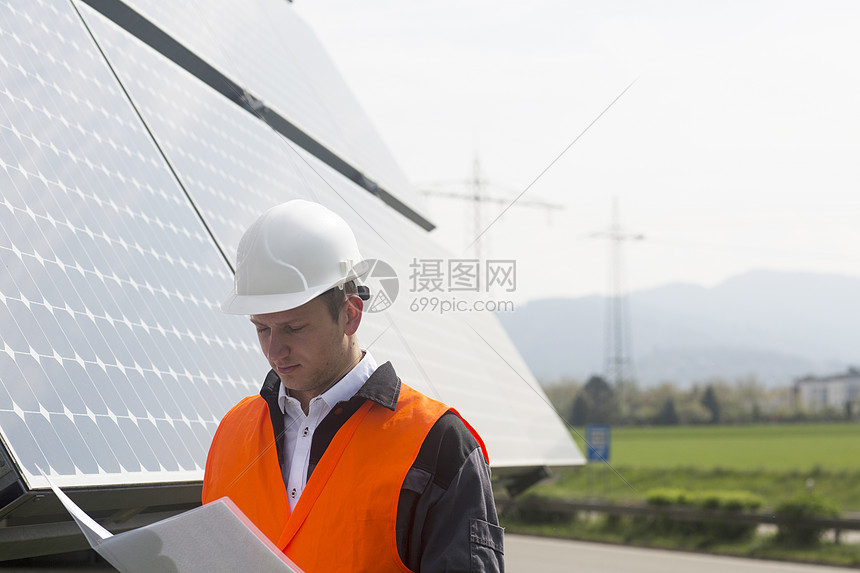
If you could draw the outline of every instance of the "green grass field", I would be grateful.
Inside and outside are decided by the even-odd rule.
[[[598,498],[620,502],[643,501],[647,491],[658,488],[678,488],[693,492],[713,490],[742,490],[754,493],[765,499],[765,508],[774,508],[782,502],[810,489],[836,505],[843,514],[860,512],[860,424],[804,424],[786,425],[613,428],[610,463],[598,463],[557,473],[555,478],[531,488],[525,495],[567,499]],[[704,547],[713,552],[791,560],[805,560],[852,566],[860,565],[860,550],[856,544],[835,545],[831,543],[803,550],[776,545],[769,534],[759,535],[747,541],[721,546],[710,538],[691,541],[685,538],[655,539],[622,529],[602,529],[585,519],[575,519],[569,524],[533,524],[505,523],[509,530],[647,546],[662,546],[692,550]],[[575,436],[578,446],[585,452],[581,437]],[[584,435],[583,428],[576,428],[579,434]]]
[[[700,469],[779,470],[809,471],[818,468],[830,471],[849,470],[860,470],[860,423],[844,423],[840,424],[796,424],[740,426],[635,427],[613,428],[610,462],[614,465],[642,468],[665,468],[692,467]],[[575,436],[579,446],[584,451],[582,440]],[[577,431],[584,436],[582,428]]]
[[[844,511],[860,511],[860,424],[663,427],[655,428],[613,428],[610,465],[595,463],[563,473],[555,480],[532,489],[534,494],[566,498],[596,497],[619,500],[641,500],[649,489],[664,487],[676,487],[692,491],[715,490],[745,490],[761,495],[771,507],[813,485],[814,491],[833,501]],[[576,437],[579,446],[585,451],[580,437]]]

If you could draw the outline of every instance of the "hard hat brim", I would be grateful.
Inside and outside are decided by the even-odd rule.
[[[232,292],[221,305],[221,311],[227,314],[242,315],[250,315],[265,314],[294,309],[302,305],[330,289],[323,288],[318,290],[304,291],[298,293],[263,295],[238,295]]]
[[[332,288],[353,280],[361,280],[369,273],[371,266],[368,261],[364,260],[353,266],[352,271],[341,280],[333,284],[292,293],[284,293],[260,295],[239,295],[232,291],[220,305],[220,310],[226,314],[239,315],[250,315],[265,314],[290,310],[303,305]]]

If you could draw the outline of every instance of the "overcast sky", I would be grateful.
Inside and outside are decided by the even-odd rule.
[[[487,231],[484,256],[517,259],[518,300],[606,292],[609,264],[607,241],[591,236],[609,228],[613,196],[618,198],[622,228],[646,239],[625,244],[627,287],[633,290],[679,281],[709,286],[750,269],[804,270],[860,276],[860,8],[859,2],[717,1],[642,1],[588,2],[487,0],[418,2],[374,0],[295,0],[295,9],[316,32],[409,178],[420,187],[467,192],[466,185],[440,184],[468,180],[476,153],[492,195],[513,198],[528,186],[632,81],[636,82],[522,197],[564,205],[558,212],[515,206]],[[428,213],[440,228],[435,233],[442,243],[462,255],[473,238],[471,204],[429,197]],[[502,210],[502,205],[487,205],[482,212],[485,226]]]

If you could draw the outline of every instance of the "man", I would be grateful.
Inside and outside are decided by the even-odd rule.
[[[503,533],[497,521],[485,448],[479,436],[456,412],[401,383],[390,362],[378,366],[370,353],[361,349],[356,336],[368,291],[354,284],[365,272],[353,233],[343,219],[317,203],[294,200],[267,211],[247,231],[239,243],[234,291],[222,305],[224,312],[250,315],[262,350],[271,367],[259,395],[245,398],[224,417],[215,435],[207,461],[203,491],[204,504],[227,495],[289,557],[307,573],[374,571],[503,571]]]

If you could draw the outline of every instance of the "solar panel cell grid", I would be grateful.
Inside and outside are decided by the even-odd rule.
[[[38,2],[0,3],[0,96],[3,100],[0,131],[0,279],[0,435],[31,487],[44,487],[43,470],[65,485],[128,484],[200,478],[210,437],[221,415],[240,397],[254,391],[258,381],[246,378],[261,364],[256,349],[234,340],[237,321],[214,311],[232,273],[204,228],[69,4]]]

